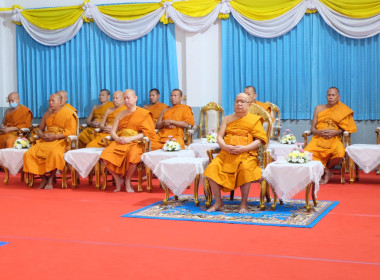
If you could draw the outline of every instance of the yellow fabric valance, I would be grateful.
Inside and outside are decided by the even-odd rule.
[[[215,0],[191,0],[189,1],[185,1],[173,2],[173,7],[179,12],[185,15],[193,17],[202,17],[207,15],[212,12],[215,8],[221,1]]]
[[[287,12],[303,0],[286,0],[288,1],[280,0],[268,0],[264,1],[260,0],[235,0],[230,2],[231,6],[241,14],[246,17],[250,19],[257,20],[269,20],[277,17]]]
[[[380,14],[380,0],[320,0],[321,4],[322,3],[331,9],[339,13],[348,17],[355,18],[368,18]]]
[[[21,12],[24,17],[32,24],[40,28],[51,30],[54,30],[64,28],[73,25],[83,13],[82,4],[77,6],[59,7],[52,8],[32,9],[25,9]]]
[[[112,5],[98,6],[99,11],[104,14],[119,20],[132,20],[137,19],[146,15],[162,7],[162,3],[146,3],[142,4],[126,4]]]

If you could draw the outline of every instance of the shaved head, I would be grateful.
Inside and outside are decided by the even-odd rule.
[[[138,98],[134,90],[130,89],[126,89],[124,93],[124,102],[126,106],[130,109],[132,109],[136,107],[137,100]]]
[[[59,94],[62,98],[62,105],[63,105],[67,102],[68,98],[68,95],[66,91],[60,90],[61,91],[57,91],[56,94]]]
[[[8,100],[11,98],[18,98],[19,100],[19,93],[17,92],[11,92],[8,96]]]
[[[246,93],[247,94],[249,98],[249,102],[251,103],[255,100],[257,96],[255,87],[251,86],[247,86],[246,88],[245,86],[244,93]]]

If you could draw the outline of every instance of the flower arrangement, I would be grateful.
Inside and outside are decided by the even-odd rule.
[[[305,163],[309,161],[312,154],[306,151],[302,148],[302,143],[296,143],[297,147],[292,149],[294,150],[287,155],[287,161],[291,163]]]
[[[24,137],[18,137],[15,142],[14,144],[14,148],[19,149],[25,149],[30,148],[30,143],[28,139]]]
[[[163,150],[166,151],[177,151],[181,150],[181,146],[180,145],[176,140],[173,136],[168,136],[169,139],[167,140],[163,147]]]
[[[280,139],[280,143],[283,144],[295,144],[296,142],[296,138],[291,132],[290,134],[290,129],[286,129],[286,134],[284,131],[282,138]]]
[[[207,143],[216,143],[217,141],[217,133],[213,132],[215,131],[213,130],[209,132],[207,136],[207,140],[206,138]]]

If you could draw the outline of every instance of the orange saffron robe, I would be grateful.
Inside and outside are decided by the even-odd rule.
[[[353,133],[357,131],[356,125],[353,116],[353,111],[347,106],[339,101],[335,106],[326,109],[318,113],[318,117],[316,127],[317,130],[325,129],[329,129],[336,130],[341,129],[350,133]],[[332,158],[343,158],[345,155],[345,149],[340,135],[334,137],[329,139],[325,139],[318,135],[314,135],[311,140],[306,147],[305,150],[313,153],[313,160],[317,160],[321,162],[326,166],[327,162]]]
[[[95,136],[94,135],[94,139],[87,144],[86,148],[95,147],[104,147],[104,145],[101,140],[107,136],[108,136],[111,134],[102,132],[103,133],[97,133],[95,138]],[[122,111],[128,108],[124,105],[123,105],[116,109],[112,112],[107,115],[106,124],[107,125],[113,126],[117,114]]]
[[[257,158],[257,150],[254,150],[237,155],[233,155],[223,150],[222,150],[218,156],[214,158],[212,162],[207,167],[204,172],[203,176],[207,177],[214,181],[222,187],[222,191],[229,192],[243,185],[243,184],[255,181],[261,179],[261,169],[259,161]],[[245,116],[227,124],[224,140],[227,145],[241,145],[245,146],[251,143],[256,139],[260,139],[265,143],[267,143],[267,138],[261,122],[261,117],[249,113]]]
[[[185,105],[181,104],[177,104],[166,111],[163,116],[162,120],[170,119],[178,121],[186,121],[189,125],[194,126],[194,118],[192,110],[190,106]],[[184,148],[184,129],[179,127],[170,128],[168,127],[164,127],[159,130],[158,135],[162,144],[166,144],[165,143],[169,136],[173,136],[180,145],[183,150]]]
[[[95,139],[95,128],[93,127],[87,127],[79,134],[78,141],[78,146],[80,149],[86,147],[86,145]],[[108,108],[110,108],[114,106],[112,102],[108,101],[107,103],[103,105],[96,108],[92,114],[92,121],[97,122],[101,122],[103,119],[103,117],[106,112]]]
[[[120,175],[124,176],[129,167],[129,164],[136,164],[140,162],[143,151],[142,146],[137,141],[126,144],[120,144],[115,141],[103,150],[100,158],[106,160],[105,164],[108,169]],[[150,139],[152,148],[157,146],[159,142],[158,139],[150,112],[143,108],[137,107],[135,111],[129,114],[119,121],[118,128],[118,134],[128,136],[122,133],[127,130],[134,131],[134,135],[141,133]]]
[[[150,105],[149,107],[145,108],[152,113],[152,116],[154,124],[156,124],[159,117],[161,113],[165,108],[169,107],[169,106],[163,103],[159,102],[155,103],[157,104]]]
[[[62,139],[49,142],[44,141],[41,139],[36,141],[36,144],[31,147],[24,155],[24,166],[23,168],[24,172],[41,175],[54,169],[63,170],[65,163],[63,156],[66,146],[66,139]],[[58,134],[64,134],[65,136],[76,135],[77,127],[77,122],[76,117],[71,110],[64,107],[62,109],[46,118],[47,133]]]
[[[77,109],[72,106],[71,104],[67,103],[63,106],[66,108],[70,110],[75,112],[77,115],[78,113]]]
[[[20,104],[19,108],[5,115],[4,118],[3,124],[8,127],[18,127],[19,129],[24,128],[30,128],[31,126],[31,122],[33,117],[32,113],[29,108],[25,106]],[[7,148],[12,148],[14,144],[14,143],[18,137],[18,135],[17,131],[15,131],[8,133],[4,134],[0,134],[0,149]]]

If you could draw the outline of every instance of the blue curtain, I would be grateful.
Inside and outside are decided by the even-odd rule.
[[[21,98],[21,102],[32,110],[35,117],[42,117],[48,106],[48,99],[51,94],[59,90],[67,90],[69,97],[68,102],[77,108],[80,117],[87,117],[93,106],[98,103],[98,95],[100,90],[105,88],[110,90],[111,94],[117,90],[134,89],[138,96],[138,105],[142,106],[149,102],[148,94],[151,88],[158,88],[161,93],[161,101],[170,105],[170,94],[171,90],[178,87],[178,77],[175,32],[174,24],[164,25],[160,23],[147,35],[137,40],[125,42],[112,39],[99,30],[94,23],[84,25],[74,39],[63,45],[56,47],[48,47],[35,42],[27,33],[22,26],[17,26],[17,61],[18,89]]]
[[[318,14],[305,14],[304,18],[293,30],[281,37],[270,39],[257,38],[249,34],[232,17],[222,22],[222,72],[223,76],[222,95],[222,105],[228,114],[233,112],[234,98],[238,92],[242,92],[245,86],[252,85],[256,87],[259,101],[270,101],[280,106],[282,119],[311,119],[315,105],[325,104],[327,89],[332,86],[339,88],[341,96],[341,101],[353,109],[355,120],[376,120],[380,118],[380,35],[360,40],[351,39],[340,35],[330,28]]]

